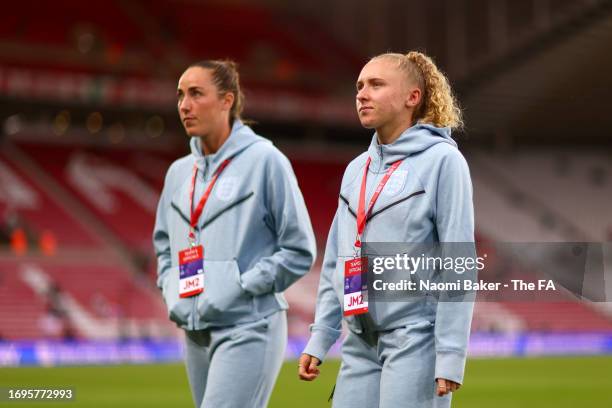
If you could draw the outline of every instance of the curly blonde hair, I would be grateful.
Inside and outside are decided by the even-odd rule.
[[[387,53],[376,56],[372,60],[384,58],[396,61],[399,69],[407,73],[408,77],[414,81],[421,90],[422,94],[421,100],[414,110],[413,117],[414,122],[432,124],[438,127],[449,127],[455,129],[463,128],[462,112],[446,77],[437,67],[430,57],[420,52],[411,51],[404,55],[397,53]]]

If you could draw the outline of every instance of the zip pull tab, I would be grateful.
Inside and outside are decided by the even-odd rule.
[[[360,253],[361,245],[361,237],[358,233],[354,246],[354,258],[358,258]]]
[[[361,234],[357,233],[354,245],[356,252],[357,250],[357,248],[361,248]]]
[[[192,227],[190,227],[190,231],[188,237],[189,244],[192,248],[196,246],[196,242],[195,229]]]

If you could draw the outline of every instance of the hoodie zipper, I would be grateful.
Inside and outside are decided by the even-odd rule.
[[[204,156],[204,169],[202,172],[202,177],[204,182],[206,182],[209,168],[210,167],[209,158],[208,156]]]

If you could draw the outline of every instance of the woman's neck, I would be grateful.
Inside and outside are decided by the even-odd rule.
[[[230,125],[226,123],[225,125],[216,131],[209,134],[205,136],[200,137],[201,143],[202,151],[204,155],[214,154],[218,151],[228,138],[231,132]]]
[[[376,129],[379,144],[383,144],[386,145],[394,143],[405,130],[412,126],[412,120],[411,116],[407,118],[399,121],[395,123],[388,123]]]

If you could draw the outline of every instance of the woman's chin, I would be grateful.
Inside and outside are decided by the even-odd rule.
[[[188,136],[191,137],[198,137],[202,134],[194,127],[185,127],[185,131]]]
[[[362,127],[366,128],[367,129],[373,129],[376,127],[373,121],[372,120],[364,119],[360,119],[360,120]]]

